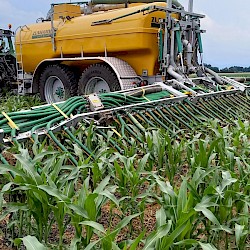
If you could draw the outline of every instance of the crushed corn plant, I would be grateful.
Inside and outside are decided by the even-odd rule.
[[[145,132],[147,128],[162,128],[168,131],[173,137],[177,137],[188,131],[196,130],[197,126],[201,131],[206,133],[206,126],[200,126],[210,119],[217,119],[222,125],[231,124],[236,120],[241,119],[245,119],[249,120],[250,116],[249,93],[249,86],[239,84],[239,88],[228,86],[217,86],[217,89],[226,89],[218,91],[212,91],[201,86],[179,90],[161,83],[149,86],[139,87],[134,89],[103,94],[73,97],[64,102],[35,107],[31,110],[8,113],[3,113],[0,117],[0,141],[2,145],[11,144],[28,140],[31,141],[39,140],[41,144],[47,136],[48,142],[63,151],[68,153],[68,149],[63,143],[69,144],[69,139],[72,144],[77,144],[85,153],[87,157],[94,157],[94,152],[80,141],[72,131],[78,128],[83,130],[93,125],[96,133],[104,137],[113,148],[122,153],[119,143],[130,143],[130,138],[132,137],[139,142],[144,143],[140,135]],[[73,151],[69,153],[70,161],[77,166],[77,160]],[[3,163],[8,163],[1,152],[0,158]]]

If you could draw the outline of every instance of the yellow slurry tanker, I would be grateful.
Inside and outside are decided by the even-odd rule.
[[[159,11],[148,13],[147,9],[149,9],[156,4],[163,7],[167,5],[164,3],[153,3],[140,5],[141,4],[127,8],[115,10],[97,12],[89,15],[81,15],[80,6],[72,6],[68,4],[54,6],[55,15],[53,19],[53,28],[50,21],[46,21],[36,24],[30,25],[22,29],[17,35],[17,53],[19,52],[20,40],[22,45],[23,65],[26,72],[34,72],[39,64],[44,60],[63,57],[67,58],[69,57],[73,58],[78,57],[80,61],[87,57],[105,56],[118,58],[124,60],[135,70],[138,75],[142,75],[143,69],[148,71],[148,75],[154,75],[160,71],[156,67],[158,56],[157,34],[159,27],[156,23],[165,18],[164,12]],[[81,70],[86,67],[80,63],[69,62],[70,66],[78,68]],[[120,17],[125,16],[112,22],[107,21]],[[51,36],[52,29],[54,29],[54,35],[51,42]],[[64,63],[69,60],[65,59]],[[87,62],[85,64],[92,64]]]
[[[16,36],[16,50],[21,67],[18,67],[25,72],[28,79],[32,79],[32,87],[29,91],[36,92],[40,91],[42,98],[49,102],[59,101],[76,94],[78,88],[79,94],[97,92],[113,91],[130,87],[135,83],[142,81],[141,77],[153,77],[151,81],[155,82],[155,76],[160,75],[158,57],[159,51],[157,37],[160,27],[160,21],[166,17],[166,12],[162,11],[166,6],[165,2],[143,3],[131,3],[126,8],[124,4],[98,5],[94,3],[59,4],[53,5],[47,19],[38,23],[21,27]],[[173,8],[181,8],[180,3],[174,2]],[[172,16],[177,19],[180,15],[177,13]],[[82,9],[81,4],[86,4]],[[99,11],[95,12],[94,6]],[[106,7],[107,11],[101,11]]]

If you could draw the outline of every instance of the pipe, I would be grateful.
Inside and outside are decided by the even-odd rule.
[[[152,3],[155,1],[149,0],[127,0],[129,1],[123,0],[91,0],[91,4],[93,5],[100,4],[117,4],[134,3]],[[172,0],[172,4],[176,6],[175,7],[179,8],[183,8],[183,6],[176,0]],[[166,0],[160,0],[157,2],[166,2]]]
[[[175,69],[173,65],[170,65],[167,70],[168,74],[175,78],[177,80],[181,82],[183,82],[183,77],[179,74],[175,72]]]
[[[172,0],[167,0],[167,6],[170,8],[172,8],[172,2],[173,4]]]
[[[174,60],[174,44],[175,46],[174,41],[175,33],[172,29],[171,36],[171,40],[170,57],[170,64],[168,68],[167,69],[167,73],[174,77],[177,80],[183,82],[183,78],[179,73],[181,72],[177,73],[176,71],[178,71],[177,66]]]
[[[102,11],[106,11],[110,10],[117,9],[125,8],[125,4],[97,4],[95,5],[90,8],[89,6],[81,7],[81,14],[89,14],[95,12]]]
[[[218,84],[223,85],[223,82],[218,74],[212,70],[206,67],[205,68],[205,72],[211,75],[215,78],[215,80]]]
[[[170,53],[170,64],[174,66],[176,66],[174,59],[175,42],[175,32],[172,28],[171,33],[171,38]]]
[[[192,13],[193,11],[193,0],[189,0],[188,11],[188,12]]]
[[[129,96],[138,97],[145,96],[143,95],[148,94],[160,92],[162,91],[162,87],[156,87],[158,86],[154,87],[142,89],[138,91],[134,91],[128,94]]]
[[[174,60],[174,58],[175,52],[174,54],[175,48],[175,32],[172,28],[171,33],[171,38],[170,55],[170,64],[168,68],[167,69],[167,73],[174,77],[177,80],[183,82],[183,78],[179,73],[175,72],[178,71],[177,66]]]
[[[194,68],[192,64],[192,59],[193,51],[191,43],[188,42],[190,41],[183,39],[185,40],[182,40],[183,45],[186,50],[187,56],[187,65],[189,70],[193,68]]]
[[[242,83],[249,82],[250,81],[250,77],[235,77],[231,78],[234,79],[234,80],[239,82]]]

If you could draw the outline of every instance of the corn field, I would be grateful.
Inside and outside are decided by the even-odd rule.
[[[148,1],[92,0],[87,2],[51,3],[47,16],[38,18],[34,24],[18,26],[16,31],[0,29],[0,240],[0,250],[250,250],[250,72],[242,72],[250,68],[237,66],[221,69],[205,63],[202,20],[206,15],[194,12],[194,0],[189,0],[187,9],[177,0]],[[220,24],[210,16],[208,22],[219,39],[230,29]],[[224,8],[220,15],[221,19],[228,11]],[[220,27],[216,31],[214,27],[217,22]],[[215,5],[217,15],[220,6]],[[243,71],[238,73],[222,73],[226,72]],[[236,44],[243,50],[241,42]],[[19,9],[21,16],[25,12]],[[215,49],[216,43],[209,49]],[[235,35],[240,32],[240,26]]]
[[[177,136],[166,130],[148,126],[142,133],[136,126],[130,128],[138,132],[136,137],[125,131],[126,137],[112,139],[115,132],[101,133],[100,129],[91,123],[88,127],[81,125],[78,129],[70,128],[70,132],[59,135],[67,150],[63,152],[58,146],[50,143],[48,138],[38,139],[22,143],[17,142],[4,150],[4,157],[9,160],[0,165],[1,182],[0,205],[1,236],[4,247],[35,249],[105,249],[131,249],[157,250],[170,249],[250,249],[249,231],[250,181],[250,122],[238,120],[234,124],[226,126],[215,119],[194,127],[194,131],[176,131]],[[77,143],[71,143],[70,134],[77,138]],[[90,152],[85,151],[78,145],[86,145]]]

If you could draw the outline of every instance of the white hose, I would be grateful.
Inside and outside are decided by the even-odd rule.
[[[218,74],[212,70],[206,67],[205,66],[205,71],[214,77],[216,82],[221,85],[223,85],[223,82]]]
[[[183,77],[179,74],[175,72],[175,70],[174,66],[170,65],[167,70],[168,74],[172,76],[174,78],[181,82],[183,82]]]

